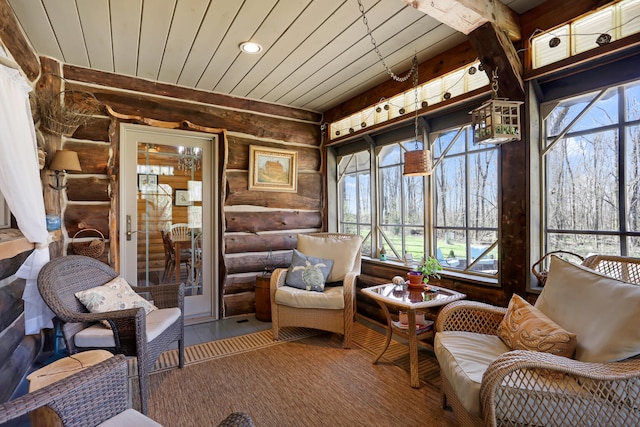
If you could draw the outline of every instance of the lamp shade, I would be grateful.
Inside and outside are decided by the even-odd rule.
[[[82,171],[81,166],[78,157],[77,152],[68,150],[57,150],[51,163],[49,167],[50,170],[63,171],[61,170],[72,171]]]
[[[430,150],[421,150],[407,151],[404,155],[404,170],[403,175],[408,176],[423,176],[430,175],[432,171],[431,167]]]

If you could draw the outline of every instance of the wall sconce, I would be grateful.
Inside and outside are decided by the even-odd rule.
[[[58,191],[66,188],[66,185],[60,185],[60,180],[64,175],[66,171],[82,171],[78,157],[77,152],[68,150],[57,150],[49,167],[50,170],[54,170],[54,174],[50,175],[56,177],[56,186],[49,184],[50,187]]]
[[[202,229],[202,206],[188,206],[188,227],[192,229]]]
[[[188,183],[189,200],[193,202],[194,201],[202,201],[202,181],[195,181],[189,180]]]

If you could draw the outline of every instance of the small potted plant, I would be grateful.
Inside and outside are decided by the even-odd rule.
[[[440,278],[439,273],[443,268],[436,258],[429,256],[423,260],[422,264],[417,265],[413,265],[407,275],[409,280],[409,287],[422,287],[429,282],[430,277]]]

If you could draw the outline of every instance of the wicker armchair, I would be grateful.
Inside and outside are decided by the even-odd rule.
[[[47,406],[57,414],[65,427],[92,427],[100,425],[119,426],[134,425],[138,427],[157,427],[162,425],[128,407],[128,383],[127,378],[128,370],[125,355],[117,355],[36,391],[19,397],[11,401],[0,404],[0,424],[16,419],[38,408]],[[244,412],[234,412],[225,418],[217,427],[254,427],[251,417]]]
[[[314,233],[306,235],[318,239],[318,249],[307,245],[304,254],[316,257],[346,260],[351,270],[338,280],[342,281],[342,286],[334,286],[325,288],[324,292],[306,291],[294,289],[285,284],[288,269],[277,269],[273,271],[270,282],[272,325],[274,339],[278,339],[280,329],[284,327],[303,327],[317,329],[344,335],[343,348],[350,348],[355,309],[356,278],[360,273],[361,238],[353,234],[330,233]],[[326,308],[325,302],[338,295],[342,299],[341,308]],[[282,295],[293,293],[293,297],[284,302]],[[334,251],[326,251],[329,247]],[[298,241],[300,247],[300,235]]]
[[[148,287],[132,287],[135,292],[148,293],[155,306],[160,309],[149,314],[155,319],[149,328],[144,309],[136,308],[100,313],[90,313],[76,297],[74,293],[102,285],[117,277],[118,273],[105,263],[89,257],[72,255],[54,259],[43,267],[38,278],[38,287],[43,299],[61,322],[61,327],[67,350],[71,355],[80,351],[96,349],[105,349],[117,354],[137,357],[139,383],[142,413],[147,414],[149,390],[148,374],[159,355],[169,347],[174,341],[178,341],[179,353],[179,366],[184,367],[184,285],[160,285]],[[92,342],[112,342],[114,346],[87,346],[78,344],[78,338],[88,334],[98,335],[89,337]],[[108,321],[112,328],[111,332],[99,322],[103,320]],[[176,319],[170,323],[166,318]]]
[[[607,426],[640,425],[640,350],[634,351],[639,343],[629,343],[629,351],[637,355],[622,360],[599,363],[572,359],[538,351],[511,350],[502,344],[496,330],[508,309],[477,302],[457,301],[446,306],[440,312],[435,325],[436,333],[434,348],[441,366],[442,394],[443,406],[451,406],[462,426],[526,425],[533,426],[574,426],[578,425]],[[640,259],[621,257],[599,256],[586,259],[588,267],[620,278],[637,280]],[[636,292],[634,302],[628,302],[622,297],[613,310],[633,311],[638,300]],[[462,388],[454,366],[461,367],[474,379]],[[561,311],[568,305],[574,308],[580,304],[581,295],[576,295],[570,305],[565,301],[552,301]],[[592,313],[594,328],[603,327],[606,335],[607,319],[598,319],[597,313]],[[602,288],[602,295],[596,293],[592,298],[602,298],[607,291]],[[578,343],[586,338],[578,333]],[[447,365],[454,358],[457,364]],[[483,364],[487,369],[480,373]],[[500,355],[501,344],[504,350]]]
[[[0,405],[0,424],[17,418],[43,406],[47,406],[59,416],[64,426],[69,427],[88,427],[95,426],[126,412],[128,404],[127,365],[124,355],[117,355],[43,388]],[[143,426],[146,417],[138,413],[135,419]]]

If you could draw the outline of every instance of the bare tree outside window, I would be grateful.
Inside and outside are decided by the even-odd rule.
[[[544,175],[545,251],[564,250],[585,256],[596,253],[619,255],[640,256],[640,230],[638,226],[640,193],[639,184],[640,160],[638,152],[640,144],[640,86],[638,83],[601,90],[557,102],[544,122],[546,136],[543,149]]]

